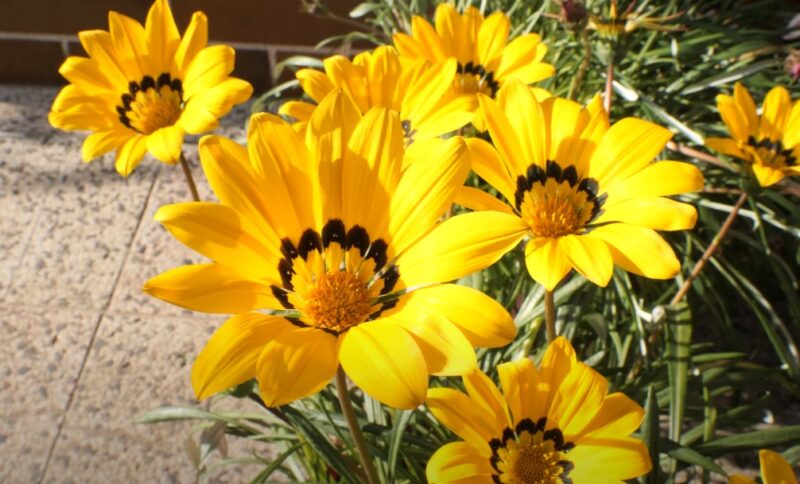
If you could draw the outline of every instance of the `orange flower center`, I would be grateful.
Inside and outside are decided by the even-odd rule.
[[[121,95],[122,104],[117,106],[120,122],[129,128],[143,134],[150,134],[161,128],[174,125],[177,121],[182,111],[182,84],[180,79],[172,79],[168,72],[159,76],[157,80],[150,76],[144,76],[141,82],[130,81],[128,92]]]
[[[524,176],[518,176],[515,197],[516,210],[525,224],[529,227],[532,235],[538,238],[554,238],[582,232],[602,212],[601,208],[606,198],[605,194],[597,196],[598,186],[596,180],[589,178],[580,179],[574,166],[563,169],[555,161],[548,161],[546,170],[536,165],[531,165]]]
[[[367,286],[357,275],[346,271],[342,272],[325,273],[319,277],[315,286],[309,291],[306,306],[301,309],[305,316],[313,321],[314,326],[339,332],[365,321],[373,311],[371,300]]]
[[[778,168],[796,165],[796,159],[792,149],[784,149],[781,140],[774,141],[769,138],[764,138],[757,140],[751,135],[747,141],[747,148],[756,159],[762,164]]]
[[[498,82],[494,78],[493,72],[486,72],[485,68],[480,64],[476,65],[470,62],[465,65],[458,64],[457,73],[455,80],[455,88],[458,93],[465,94],[474,94],[481,93],[494,98],[499,86]]]
[[[340,219],[332,219],[326,223],[321,232],[311,229],[306,229],[298,240],[283,238],[281,251],[284,257],[280,260],[277,269],[281,279],[281,285],[272,285],[272,294],[284,308],[297,311],[298,315],[287,319],[298,325],[317,328],[330,333],[339,334],[358,324],[378,318],[385,311],[394,307],[399,300],[390,296],[399,279],[399,272],[396,266],[389,263],[389,246],[381,239],[371,240],[366,230],[356,224],[348,230]]]
[[[571,482],[568,476],[574,465],[564,456],[575,446],[571,443],[564,442],[562,432],[558,429],[545,430],[547,418],[542,418],[535,424],[528,418],[518,424],[515,432],[507,428],[501,439],[493,439],[490,443],[492,454],[490,462],[496,473],[492,478],[496,482],[515,484],[549,484]]]

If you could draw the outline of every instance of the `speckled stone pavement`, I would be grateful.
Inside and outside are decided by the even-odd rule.
[[[223,317],[188,312],[145,296],[141,291],[144,280],[174,266],[200,261],[200,257],[174,240],[152,217],[160,205],[190,199],[180,167],[164,165],[148,157],[127,180],[114,172],[112,154],[88,164],[81,163],[80,148],[84,134],[59,132],[49,126],[46,116],[57,89],[0,85],[0,483],[152,483],[195,482],[196,474],[183,445],[192,427],[188,424],[133,425],[132,421],[138,414],[162,405],[196,405],[189,383],[191,361]],[[211,482],[241,482],[253,477],[259,469],[240,465],[212,475]],[[244,105],[223,120],[223,133],[242,141],[244,116],[249,108]],[[196,160],[196,143],[185,146],[203,199],[213,198]]]

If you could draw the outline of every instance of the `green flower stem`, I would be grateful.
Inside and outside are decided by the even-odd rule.
[[[188,164],[183,152],[181,150],[180,158],[180,162],[191,193],[194,201],[200,201],[200,198]]]
[[[343,414],[346,420],[367,476],[367,480],[369,484],[379,484],[380,482],[373,464],[368,453],[365,440],[360,430],[358,422],[348,393],[345,374],[341,366],[337,369],[336,378],[336,387]]]
[[[553,341],[557,336],[555,326],[555,310],[554,295],[553,291],[545,290],[544,296],[545,310],[545,320],[547,337],[548,343]]]
[[[691,287],[692,283],[698,276],[717,249],[725,236],[731,227],[739,211],[747,200],[748,196],[746,192],[742,192],[735,205],[720,229],[697,263],[689,276],[682,285],[670,302],[671,306],[681,301]]]

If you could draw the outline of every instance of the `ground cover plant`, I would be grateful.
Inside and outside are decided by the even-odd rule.
[[[418,1],[364,2],[342,18],[320,0],[307,1],[304,9],[352,25],[353,33],[321,42],[343,54],[288,58],[276,68],[295,77],[254,100],[245,147],[216,134],[200,139],[200,162],[218,201],[201,201],[187,172],[194,201],[163,206],[155,218],[179,241],[209,259],[208,263],[177,267],[143,282],[147,294],[194,311],[220,314],[220,325],[194,363],[191,382],[199,399],[244,399],[253,403],[248,413],[167,407],[139,416],[138,422],[197,421],[186,447],[203,480],[230,462],[260,463],[254,482],[281,480],[324,482],[750,482],[796,482],[792,466],[800,462],[800,295],[800,184],[800,107],[795,83],[800,75],[800,23],[786,1],[680,1]],[[108,29],[80,34],[90,58],[69,58],[60,72],[72,83],[55,100],[50,120],[58,128],[92,130],[83,148],[86,160],[116,149],[118,171],[127,177],[147,151],[163,162],[186,164],[181,150],[184,133],[206,132],[252,89],[231,76],[233,50],[207,44],[207,19],[199,12],[181,38],[166,2],[157,0],[144,24],[113,13]],[[249,439],[265,449],[246,456],[227,456],[227,439]]]

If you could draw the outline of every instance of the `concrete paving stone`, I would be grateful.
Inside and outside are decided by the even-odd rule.
[[[56,131],[50,126],[47,118],[52,102],[59,91],[58,87],[27,86],[19,85],[3,85],[0,89],[0,133],[9,132],[22,133],[30,137],[45,135],[60,137],[67,137],[71,134]]]
[[[0,253],[5,254],[0,260],[0,301],[7,291],[14,271],[18,267],[34,228],[42,207],[46,205],[49,194],[57,183],[67,164],[63,162],[63,154],[79,150],[80,144],[78,137],[65,138],[55,142],[46,135],[34,136],[19,136],[13,133],[0,133]]]
[[[46,456],[54,439],[75,383],[98,316],[94,314],[69,311],[28,310],[0,305],[0,352],[3,356],[0,360],[0,457],[0,482],[36,482],[42,472]]]
[[[32,236],[30,243],[4,299],[22,305],[59,307],[100,308],[105,306],[113,289],[114,283],[129,247],[158,168],[157,164],[145,161],[138,170],[126,179],[121,178],[110,164],[79,165],[64,171],[55,183]]]
[[[160,406],[188,406],[197,405],[190,383],[191,364],[217,325],[208,319],[187,317],[176,318],[124,315],[107,315],[102,322],[60,437],[57,443],[44,482],[194,482],[195,473],[184,449],[184,442],[190,433],[191,423],[166,423],[151,425],[133,424],[135,417]],[[226,472],[248,472],[247,466],[238,471],[232,468]],[[245,478],[226,482],[240,482]]]
[[[111,313],[142,314],[174,316],[193,314],[203,317],[203,313],[194,313],[144,294],[142,288],[145,281],[171,268],[189,264],[208,262],[203,256],[186,247],[166,231],[161,224],[152,220],[160,206],[192,200],[181,166],[164,166],[159,174],[127,262],[122,273],[109,310]],[[201,200],[216,200],[207,182],[197,159],[196,147],[188,145],[186,151]],[[208,315],[218,319],[222,316]]]

